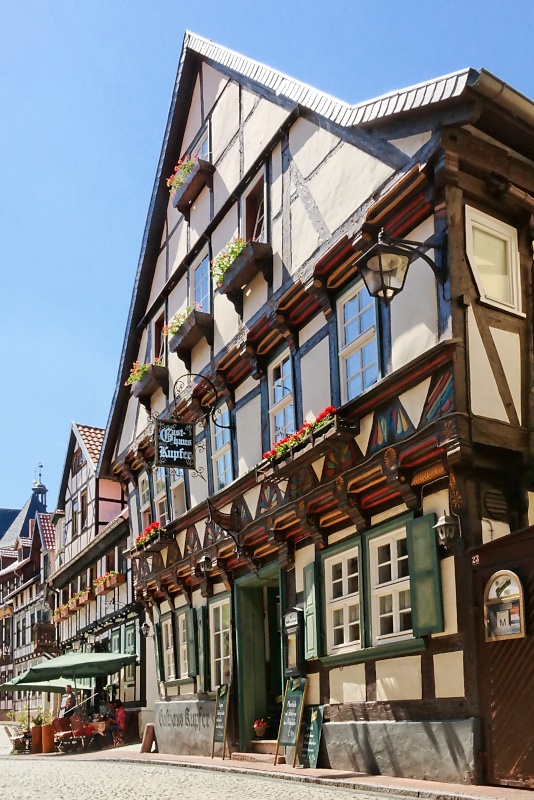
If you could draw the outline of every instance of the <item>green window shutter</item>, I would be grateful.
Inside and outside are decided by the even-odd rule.
[[[406,525],[410,578],[410,587],[412,610],[412,624],[414,636],[418,637],[443,631],[444,624],[440,564],[438,550],[438,538],[433,526],[436,522],[434,513],[420,518],[409,520]]]
[[[306,660],[318,657],[319,653],[319,630],[318,585],[316,564],[313,562],[304,567],[303,573],[304,595],[304,626],[305,658]]]
[[[198,642],[198,654],[197,671],[198,683],[197,687],[199,692],[205,692],[209,691],[209,676],[208,655],[209,651],[208,644],[208,631],[207,608],[201,605],[196,611]]]
[[[196,676],[198,674],[197,643],[197,629],[195,623],[195,608],[187,608],[185,612],[185,619],[187,642],[187,650],[188,672],[190,677]]]
[[[164,680],[164,674],[163,655],[162,648],[161,627],[161,623],[158,622],[153,624],[154,630],[154,641],[156,661],[156,665],[158,677],[158,681]]]

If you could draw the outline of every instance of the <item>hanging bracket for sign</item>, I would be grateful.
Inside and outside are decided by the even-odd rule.
[[[155,419],[155,466],[160,467],[195,470],[195,428],[194,424],[177,421],[170,421]]]

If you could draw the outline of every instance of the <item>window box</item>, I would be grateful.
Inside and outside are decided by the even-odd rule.
[[[80,594],[78,600],[78,604],[80,607],[89,604],[95,600],[95,594],[90,590],[86,590]]]
[[[243,297],[243,289],[260,271],[268,283],[272,282],[273,257],[271,244],[255,241],[249,241],[245,247],[228,268],[224,274],[219,285],[219,291],[227,296],[238,312],[242,316]]]
[[[62,608],[60,612],[60,618],[63,619],[67,619],[71,614],[71,612],[69,608],[68,607],[66,608]]]
[[[76,610],[78,606],[78,599],[77,597],[69,600],[68,604],[69,606],[69,610],[71,613],[76,611]]]
[[[131,555],[145,553],[158,552],[168,547],[170,542],[174,539],[174,535],[165,531],[160,531],[157,536],[152,539],[145,544],[132,548]]]
[[[132,384],[132,394],[142,402],[147,402],[158,389],[162,389],[166,395],[168,391],[169,379],[169,375],[167,367],[154,364],[149,364],[147,370],[140,380],[136,381]]]
[[[94,587],[94,592],[95,596],[101,595],[105,594],[107,590],[106,586],[106,582],[101,582],[103,583],[100,583]]]
[[[169,339],[168,346],[171,353],[177,352],[178,357],[189,367],[190,362],[190,353],[193,347],[204,337],[210,345],[213,343],[213,336],[214,324],[213,315],[194,309],[193,309],[187,318],[182,324],[177,332]]]
[[[186,215],[191,205],[196,199],[205,186],[212,187],[212,178],[215,168],[210,162],[199,158],[197,162],[175,194],[172,201],[172,205],[182,214]]]
[[[126,581],[126,575],[122,574],[115,575],[110,575],[107,579],[105,583],[106,591],[107,592],[125,583]]]
[[[61,618],[61,612],[58,610],[56,610],[53,615],[53,622],[57,624],[58,623],[60,622]]]

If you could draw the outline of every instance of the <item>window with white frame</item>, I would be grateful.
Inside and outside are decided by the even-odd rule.
[[[161,621],[161,630],[163,654],[164,674],[164,680],[171,680],[175,678],[175,666],[174,643],[172,619],[171,617]]]
[[[286,354],[272,365],[269,372],[269,390],[270,396],[269,409],[271,421],[271,427],[272,441],[275,442],[295,432],[292,367],[290,354]]]
[[[233,481],[233,474],[231,444],[230,415],[228,407],[224,405],[219,408],[214,420],[213,431],[213,467],[215,490],[217,492]]]
[[[465,205],[466,233],[466,250],[480,295],[482,299],[505,310],[522,313],[520,275],[520,261],[516,228],[472,207]]]
[[[71,535],[73,539],[78,536],[79,530],[79,502],[78,497],[74,497],[72,501],[71,508],[71,514],[72,524]]]
[[[364,284],[360,282],[348,292],[343,295],[338,302],[339,350],[342,401],[347,402],[358,396],[378,380],[378,359],[376,321],[376,302],[370,295]]]
[[[157,467],[155,474],[155,500],[156,516],[158,521],[162,527],[165,527],[169,521],[168,505],[166,489],[166,469],[163,467]]]
[[[183,679],[189,677],[188,656],[187,619],[184,611],[177,616],[178,640],[178,678]]]
[[[210,161],[209,129],[206,125],[206,128],[201,132],[193,143],[187,154],[202,160]]]
[[[333,654],[355,649],[361,647],[360,574],[360,560],[359,547],[357,546],[326,559],[324,563],[325,577],[325,587],[327,618],[327,640],[328,652]]]
[[[148,476],[146,473],[139,477],[138,489],[139,493],[139,500],[141,516],[142,528],[147,527],[151,522],[151,515],[150,492]]]
[[[412,618],[409,565],[406,530],[404,527],[390,533],[369,539],[371,597],[373,644],[376,644],[412,636]]]
[[[211,283],[209,259],[207,255],[194,269],[193,289],[194,301],[196,307],[206,313],[210,313],[211,305]]]
[[[135,625],[129,625],[125,627],[124,640],[124,652],[131,655],[136,654],[136,630]],[[124,676],[126,684],[135,682],[135,663],[124,666]]]
[[[172,519],[176,519],[186,512],[186,499],[185,490],[184,471],[181,469],[171,469],[170,472],[172,505]]]
[[[266,240],[264,185],[263,175],[248,190],[242,201],[243,223],[242,229],[243,237],[247,241],[254,241],[265,242]]]
[[[221,684],[230,682],[231,666],[231,639],[230,616],[230,600],[229,598],[214,602],[209,606],[210,651],[211,685],[212,690],[216,690]]]

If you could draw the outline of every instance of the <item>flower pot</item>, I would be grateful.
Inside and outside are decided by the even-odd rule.
[[[51,753],[55,751],[54,734],[53,724],[42,725],[42,753]]]
[[[102,595],[106,593],[107,589],[106,583],[105,581],[95,585],[94,590],[94,594],[97,595]]]
[[[31,750],[32,754],[41,753],[42,751],[42,726],[34,726],[31,730]]]
[[[95,600],[95,595],[92,591],[88,590],[81,594],[78,600],[78,605],[81,606],[86,605]]]
[[[215,168],[211,163],[203,159],[198,159],[197,163],[189,173],[185,180],[175,193],[172,199],[172,205],[182,214],[187,215],[190,206],[198,196],[205,186],[211,187],[212,183],[212,178]]]
[[[272,268],[273,260],[272,245],[268,243],[249,241],[245,247],[228,268],[222,278],[219,288],[220,293],[226,295],[233,304],[238,314],[242,315],[243,307],[243,289],[260,271],[267,283],[272,283]]]
[[[108,591],[125,583],[126,581],[126,575],[122,574],[118,574],[116,575],[112,575],[107,578],[105,585],[107,591]]]
[[[257,738],[262,738],[264,735],[266,731],[267,726],[261,726],[256,727],[256,725],[254,728],[255,734]]]

